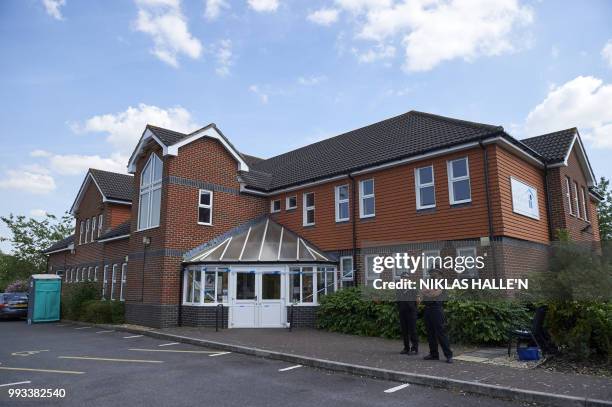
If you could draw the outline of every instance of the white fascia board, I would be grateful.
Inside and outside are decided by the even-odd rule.
[[[510,142],[503,137],[495,137],[495,138],[484,140],[482,144],[491,144],[493,143],[498,144],[522,157],[524,159],[536,165],[541,168],[543,168],[544,164],[542,161],[523,150],[514,144]]]
[[[122,235],[108,238],[104,239],[99,239],[95,241],[99,243],[104,243],[117,240],[125,239],[130,237],[130,234],[125,234],[127,235]]]
[[[587,156],[586,151],[577,131],[566,154],[563,162],[553,164],[549,166],[551,168],[568,166],[569,157],[574,147],[577,146],[577,152],[578,160],[587,176],[587,186],[596,186],[596,178],[593,171]]]
[[[107,199],[105,196],[103,199],[103,202],[107,203],[106,202],[115,204],[132,205],[132,203],[131,201],[117,200],[111,199]]]
[[[69,245],[68,247],[44,253],[45,255],[49,255],[59,253],[65,251],[71,251],[72,249]]]
[[[200,130],[194,133],[189,137],[177,143],[167,147],[167,151],[163,151],[165,156],[167,154],[177,156],[179,148],[192,142],[202,137],[207,137],[218,140],[234,158],[238,163],[238,171],[249,171],[249,168],[247,164],[237,151],[229,144],[225,137],[223,137],[215,127],[211,125]]]
[[[153,140],[162,147],[163,155],[169,155],[169,148],[152,132],[147,128],[143,134],[140,140],[132,154],[129,161],[128,166],[128,173],[134,174],[136,170],[136,160],[140,155],[146,143],[149,139]]]
[[[102,197],[103,202],[106,202],[107,200],[106,196],[103,193],[97,182],[88,170],[87,175],[80,188],[76,198],[69,212],[74,216],[75,214],[76,208],[80,203],[86,188],[88,184],[89,180],[93,181]]]

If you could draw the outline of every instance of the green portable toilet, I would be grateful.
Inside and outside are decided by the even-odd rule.
[[[28,324],[43,322],[60,321],[60,316],[61,281],[61,276],[49,274],[37,274],[31,276],[29,285]]]

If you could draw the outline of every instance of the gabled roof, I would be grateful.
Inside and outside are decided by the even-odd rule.
[[[189,263],[293,263],[299,262],[322,263],[332,263],[336,261],[334,257],[320,250],[303,238],[281,225],[267,217],[259,217],[245,224],[233,229],[202,245],[184,254],[184,262]]]
[[[262,191],[268,191],[299,184],[312,180],[341,174],[390,161],[472,141],[496,134],[504,135],[503,127],[461,120],[415,111],[411,111],[404,114],[351,131],[256,163],[251,166],[251,172],[256,171],[260,174],[241,174],[248,187]]]
[[[549,164],[563,162],[570,150],[577,132],[577,128],[571,128],[542,135],[521,140],[521,141],[541,154],[546,159]]]
[[[99,242],[109,241],[122,239],[129,238],[131,230],[131,221],[129,220],[102,234],[97,240]]]
[[[42,251],[45,254],[49,254],[62,251],[71,250],[74,246],[74,242],[75,236],[74,234],[65,238],[54,243],[48,248]]]
[[[87,187],[91,181],[94,183],[102,196],[103,202],[110,202],[122,204],[131,204],[133,191],[133,176],[126,174],[117,173],[96,169],[89,169],[87,174],[80,188],[76,198],[69,212],[74,214],[83,197]]]
[[[242,171],[249,171],[249,165],[244,157],[222,133],[213,122],[191,133],[183,133],[148,124],[129,160],[128,166],[128,170],[131,174],[135,172],[135,163],[137,159],[142,153],[146,145],[151,142],[155,142],[162,147],[163,155],[178,155],[179,148],[196,140],[203,137],[208,137],[218,140],[236,160],[238,164],[238,169]]]

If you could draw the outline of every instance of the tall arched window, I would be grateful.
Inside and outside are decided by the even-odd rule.
[[[140,186],[138,228],[140,230],[159,226],[160,217],[161,199],[162,174],[163,164],[160,158],[154,152],[141,172]]]

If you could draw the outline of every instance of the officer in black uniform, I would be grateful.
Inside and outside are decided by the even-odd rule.
[[[400,353],[409,355],[414,354],[418,354],[417,314],[417,296],[416,289],[407,289],[397,290],[397,301],[402,338],[404,343],[404,348]],[[410,273],[404,272],[401,276],[402,279],[407,279],[410,277]]]
[[[439,360],[438,343],[442,349],[447,363],[452,363],[452,353],[445,327],[445,318],[443,308],[444,295],[443,290],[423,290],[423,302],[425,306],[424,313],[424,320],[427,333],[429,348],[429,354],[423,358],[426,360]],[[441,270],[435,269],[430,271],[431,278],[442,278]]]

